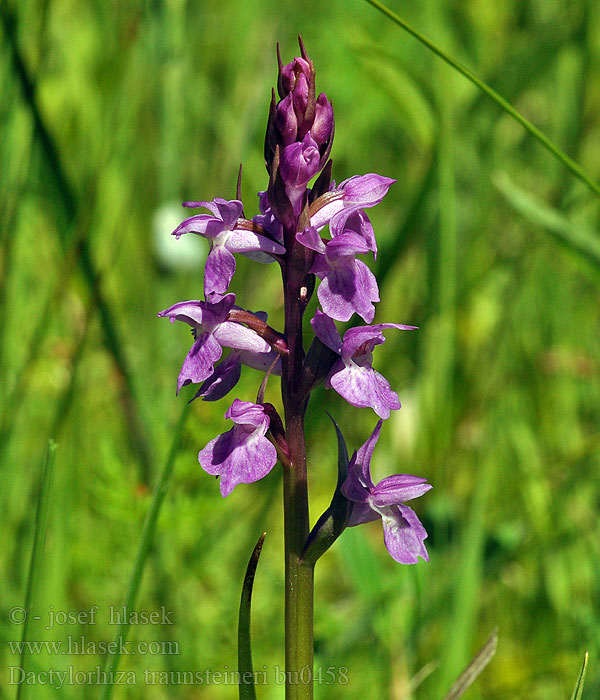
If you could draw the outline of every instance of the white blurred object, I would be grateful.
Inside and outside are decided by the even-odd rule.
[[[155,254],[159,262],[169,269],[186,269],[201,268],[205,261],[208,253],[208,243],[199,236],[192,234],[183,235],[178,240],[170,234],[184,219],[199,212],[183,208],[180,203],[170,202],[164,204],[157,209],[153,216],[153,245]]]

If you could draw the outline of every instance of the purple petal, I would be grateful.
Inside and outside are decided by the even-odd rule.
[[[354,176],[341,183],[335,191],[340,197],[331,199],[311,217],[311,224],[319,229],[330,222],[334,228],[342,226],[350,215],[357,210],[374,206],[382,200],[391,185],[397,181],[372,173],[360,176]],[[333,218],[337,216],[343,217],[337,221]]]
[[[207,208],[215,215],[219,212],[214,205],[213,202],[199,201],[193,200],[195,201],[186,201],[182,203],[182,207],[191,208]]]
[[[385,478],[377,484],[371,492],[373,505],[380,507],[398,505],[404,502],[419,497],[431,489],[431,485],[426,483],[426,479],[409,475],[393,475]]]
[[[267,475],[276,463],[277,459],[277,453],[273,444],[259,432],[248,434],[243,427],[237,425],[229,431],[210,441],[206,447],[199,452],[198,458],[201,466],[207,473],[220,476],[220,490],[223,497],[228,496],[239,483],[251,483],[260,479]]]
[[[382,509],[382,519],[384,534],[384,540],[389,553],[395,561],[405,564],[413,564],[418,562],[418,556],[426,561],[430,561],[423,542],[428,535],[414,511],[407,506],[400,505]]]
[[[336,327],[332,319],[318,309],[317,309],[313,318],[310,323],[316,335],[322,343],[340,355],[342,348],[342,340]]]
[[[378,512],[374,511],[367,503],[361,503],[355,502],[353,505],[350,517],[347,526],[350,527],[369,522],[379,519],[381,516]]]
[[[301,142],[296,142],[289,145],[284,148],[281,155],[280,172],[283,181],[286,186],[292,188],[304,187],[309,180],[315,175],[319,167],[320,155],[318,150],[318,146],[308,132]]]
[[[382,424],[382,420],[379,420],[376,425],[371,435],[359,449],[357,453],[357,464],[360,465],[361,471],[361,480],[364,486],[370,490],[373,488],[373,484],[370,471],[370,465],[374,449],[376,445],[380,435]]]
[[[362,478],[362,465],[357,460],[357,454],[355,450],[349,462],[347,476],[341,488],[342,494],[349,500],[359,503],[366,503],[370,497],[369,484],[364,482]]]
[[[225,414],[225,418],[230,419],[235,423],[241,425],[249,425],[260,430],[264,436],[269,426],[269,418],[262,405],[251,403],[253,402],[242,401],[236,398]]]
[[[234,305],[235,301],[235,293],[228,293],[220,298],[218,301],[205,303],[206,309],[206,317],[209,318],[209,313],[213,315],[214,319],[212,322],[216,325],[224,321]]]
[[[382,333],[383,329],[394,328],[402,330],[413,330],[417,327],[400,324],[385,323],[352,328],[345,332],[342,348],[342,356],[346,359],[351,358],[363,345],[368,344],[371,351],[377,345],[385,342],[385,338]]]
[[[238,200],[233,200],[229,201],[221,198],[215,198],[214,204],[218,212],[216,215],[223,221],[224,227],[228,230],[232,230],[238,219],[242,216],[243,208],[242,202]]]
[[[269,201],[267,192],[258,192],[259,200],[259,206],[261,214],[252,218],[252,220],[260,225],[276,240],[281,243],[283,242],[283,228],[281,223],[274,214]]]
[[[321,279],[329,273],[331,269],[331,265],[328,263],[325,255],[316,252],[310,271],[311,273],[317,275]]]
[[[362,207],[371,207],[379,203],[387,193],[390,186],[397,181],[374,173],[369,173],[361,176],[354,176],[340,183],[339,189],[343,190],[344,194],[344,201],[347,206],[351,206],[356,204]]]
[[[391,410],[398,410],[401,406],[397,393],[391,390],[388,380],[370,367],[360,367],[354,364],[350,366],[346,366],[340,371],[333,373],[336,368],[335,365],[329,378],[329,384],[349,403],[357,407],[371,407],[382,419],[388,419]]]
[[[280,244],[261,235],[245,229],[236,229],[228,238],[226,245],[227,249],[233,253],[246,253],[258,251],[270,254],[285,254],[285,248]]]
[[[375,308],[373,302],[379,302],[379,292],[375,277],[364,263],[350,258],[347,263],[337,265],[327,272],[317,291],[318,298],[325,313],[332,318],[339,321],[348,321],[356,311],[366,322],[371,322],[375,314]]]
[[[222,354],[222,349],[218,342],[209,333],[201,333],[194,342],[184,361],[183,365],[178,378],[177,389],[177,394],[184,385],[191,383],[201,383],[212,374],[214,363],[218,361]]]
[[[235,272],[236,267],[234,255],[222,245],[212,247],[206,260],[204,276],[204,289],[205,297],[208,299],[215,294],[221,295],[226,293]]]
[[[224,296],[216,303],[193,300],[180,302],[157,314],[160,317],[168,317],[173,322],[177,320],[187,323],[193,327],[198,327],[202,326],[205,329],[211,329],[223,321],[233,306],[235,301],[235,294],[231,293]]]
[[[205,401],[216,401],[222,398],[230,392],[240,379],[241,371],[241,365],[238,353],[233,352],[215,368],[211,376],[206,379],[200,387],[193,399],[201,398]]]
[[[305,230],[296,234],[296,238],[302,245],[319,253],[326,253],[326,245],[321,239],[315,227],[307,227]]]
[[[263,339],[254,331],[240,324],[229,321],[225,321],[220,324],[214,332],[214,336],[218,341],[222,345],[240,350],[247,350],[260,353],[269,353],[271,348],[267,342]]]
[[[329,261],[334,262],[342,257],[368,253],[370,249],[364,238],[359,234],[350,230],[345,231],[333,237],[327,244],[326,254]]]
[[[194,300],[180,302],[156,314],[160,317],[168,317],[172,323],[176,320],[182,321],[193,327],[201,325],[205,315],[205,302]]]
[[[201,235],[210,235],[206,232],[210,228],[211,236],[215,236],[222,231],[222,223],[213,216],[206,214],[201,214],[186,219],[180,224],[177,227],[171,234],[177,238],[187,233],[195,233]],[[218,222],[218,230],[215,230],[214,222]]]
[[[368,217],[362,209],[357,209],[348,212],[348,217],[337,216],[330,222],[330,230],[333,237],[335,238],[347,231],[355,232],[363,238],[369,250],[373,252],[376,259],[377,247],[373,227]]]

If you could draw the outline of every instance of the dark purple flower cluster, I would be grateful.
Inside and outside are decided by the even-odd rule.
[[[316,96],[314,68],[301,43],[302,56],[284,66],[279,58],[278,101],[273,92],[265,141],[265,158],[269,179],[268,189],[259,193],[259,215],[246,219],[238,187],[238,199],[185,202],[184,206],[209,210],[186,219],[172,232],[177,238],[190,232],[208,239],[210,246],[204,274],[204,301],[183,301],[157,314],[191,325],[194,341],[179,374],[177,390],[190,383],[200,385],[194,397],[217,401],[231,391],[239,380],[242,364],[265,372],[283,375],[283,390],[304,405],[309,394],[322,381],[355,407],[371,407],[382,420],[401,405],[389,382],[372,367],[374,347],[385,342],[383,331],[390,329],[412,330],[415,326],[387,323],[351,327],[341,336],[335,322],[348,322],[355,313],[368,324],[373,323],[379,292],[376,278],[360,256],[378,253],[374,232],[365,210],[380,203],[395,180],[373,173],[353,176],[337,185],[331,178],[330,154],[334,132],[333,108],[324,94]],[[375,486],[370,477],[370,459],[382,425],[380,419],[370,439],[352,456],[341,492],[349,504],[348,527],[382,517],[386,546],[395,561],[414,564],[418,556],[428,559],[423,542],[427,535],[414,511],[402,504],[432,488],[423,479],[407,475],[389,476]],[[232,430],[213,439],[199,454],[200,465],[210,474],[220,476],[221,495],[228,496],[237,484],[256,481],[266,475],[280,458],[284,464],[288,454],[285,428],[273,406],[262,402],[262,392],[257,404],[235,399],[224,416],[234,423]],[[282,273],[287,316],[294,317],[301,334],[301,319],[316,286],[320,307],[310,322],[316,336],[306,354],[300,337],[300,357],[298,361],[298,338],[282,333],[268,326],[265,312],[252,313],[235,306],[235,294],[227,292],[236,268],[235,254],[241,254],[261,263],[279,262]],[[232,349],[222,361],[223,346]]]

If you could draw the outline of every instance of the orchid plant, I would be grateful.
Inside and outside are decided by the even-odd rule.
[[[267,190],[258,194],[260,213],[248,220],[241,199],[240,176],[236,200],[189,201],[182,206],[208,210],[185,219],[172,233],[178,238],[191,233],[207,238],[210,246],[204,273],[204,300],[180,301],[157,315],[189,324],[194,339],[177,379],[177,393],[188,384],[199,385],[194,397],[216,402],[234,390],[244,365],[265,373],[255,402],[235,398],[224,415],[234,426],[210,441],[198,454],[200,465],[209,474],[219,477],[221,495],[226,498],[238,485],[259,481],[279,463],[283,471],[285,566],[285,629],[286,699],[312,698],[313,636],[313,576],[315,563],[346,528],[381,518],[386,549],[396,562],[410,565],[429,558],[424,544],[427,534],[415,512],[405,504],[431,489],[424,478],[408,475],[391,475],[374,485],[369,467],[384,421],[402,405],[387,379],[373,368],[373,350],[385,341],[384,330],[413,330],[414,326],[392,323],[352,326],[341,335],[335,323],[353,320],[354,313],[367,324],[373,323],[379,292],[376,278],[360,256],[378,254],[374,231],[366,210],[380,203],[395,180],[373,173],[353,176],[337,185],[332,178],[333,109],[325,94],[316,95],[314,67],[300,39],[301,56],[284,66],[278,49],[278,100],[273,89],[266,133],[264,155],[269,178]],[[304,420],[311,392],[322,383],[355,407],[369,407],[380,417],[369,439],[348,458],[346,444],[335,421],[339,447],[337,487],[329,508],[310,529]],[[278,263],[281,269],[285,320],[282,332],[268,325],[266,312],[250,312],[236,305],[235,294],[227,292],[235,272],[238,253],[260,263]],[[263,399],[267,379],[280,375],[283,415]],[[308,344],[302,320],[315,289],[320,307],[309,322],[314,335]]]

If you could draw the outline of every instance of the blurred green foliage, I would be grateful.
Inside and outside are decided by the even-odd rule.
[[[175,398],[175,379],[190,341],[188,331],[155,318],[155,312],[183,299],[201,297],[203,239],[166,250],[169,231],[185,216],[179,201],[233,196],[240,161],[247,215],[257,213],[256,191],[267,187],[261,150],[270,91],[276,77],[275,44],[279,40],[285,61],[297,54],[296,35],[300,31],[317,68],[318,89],[327,92],[335,108],[334,178],[373,171],[399,179],[383,203],[371,213],[381,251],[376,265],[382,296],[376,320],[415,323],[419,332],[391,334],[375,361],[398,391],[404,407],[385,424],[373,465],[377,476],[401,471],[426,476],[436,488],[415,506],[429,531],[430,563],[401,568],[387,556],[378,524],[348,530],[317,566],[316,667],[347,667],[349,684],[316,685],[317,698],[440,699],[494,627],[499,626],[498,654],[466,698],[563,700],[572,690],[584,650],[591,652],[584,698],[600,693],[599,421],[600,411],[598,200],[496,106],[381,15],[360,0],[293,3],[270,0],[109,2],[24,0],[2,3],[0,194],[0,429],[1,503],[0,698],[14,698],[8,667],[19,664],[6,642],[20,638],[20,627],[8,621],[9,609],[24,602],[37,492],[48,437],[59,442],[37,598],[41,620],[30,624],[29,637],[38,640],[111,640],[108,609],[122,605],[152,487],[168,454],[175,423],[192,389]],[[261,530],[268,532],[255,584],[253,622],[255,668],[283,666],[283,596],[280,479],[276,469],[260,484],[238,488],[226,501],[196,461],[196,451],[224,428],[226,402],[193,404],[144,576],[138,608],[173,610],[173,625],[133,627],[132,640],[177,641],[179,653],[124,656],[120,668],[136,672],[138,683],[115,688],[115,699],[229,698],[238,691],[228,685],[143,685],[143,671],[234,670],[237,610],[245,564]],[[437,0],[410,4],[389,1],[392,8],[489,82],[595,177],[600,176],[600,6],[593,1]],[[320,388],[312,399],[308,421],[312,515],[315,520],[329,502],[336,476],[336,441],[325,408],[338,420],[352,450],[372,431],[376,416]],[[268,309],[274,326],[282,320],[278,270],[239,259],[233,290],[245,308]],[[103,661],[99,655],[33,655],[29,667],[90,671]],[[99,698],[99,685],[53,688],[38,684],[22,691],[26,698]],[[97,624],[46,627],[48,610],[85,610],[100,605]],[[260,376],[248,369],[234,395],[250,400]],[[283,697],[281,685],[259,686],[262,700]],[[278,403],[275,381],[266,398]]]

